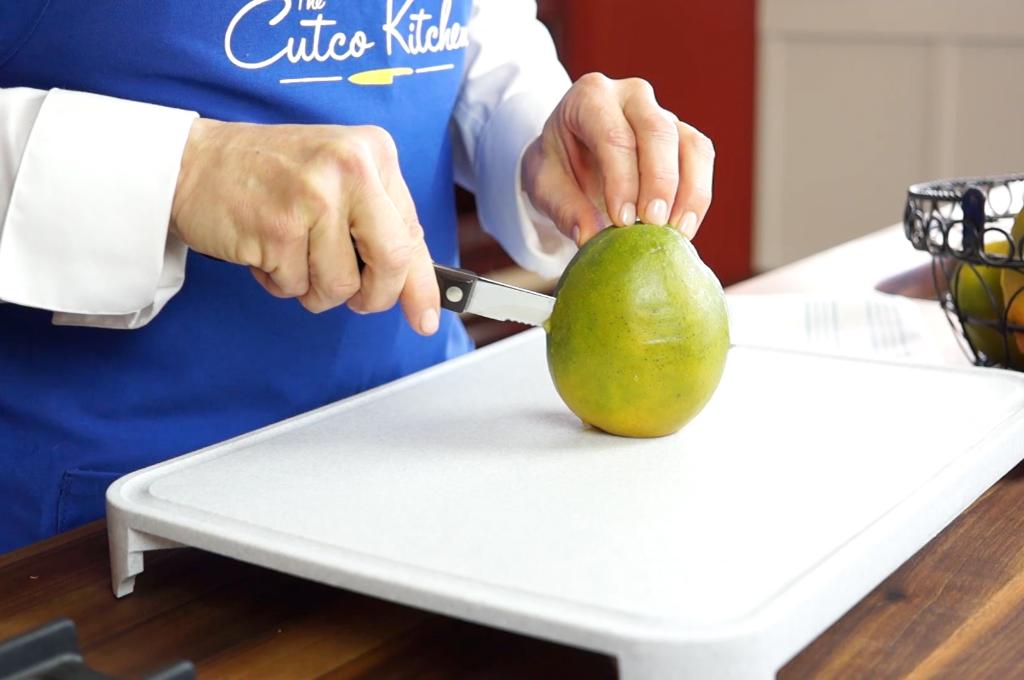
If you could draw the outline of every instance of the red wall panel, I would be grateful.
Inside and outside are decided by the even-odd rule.
[[[695,242],[703,258],[726,284],[751,274],[751,238],[754,116],[755,0],[540,0],[540,16],[552,30],[563,61],[574,79],[589,71],[599,71],[616,78],[639,76],[653,83],[661,105],[704,132],[714,141],[717,154],[713,205]]]

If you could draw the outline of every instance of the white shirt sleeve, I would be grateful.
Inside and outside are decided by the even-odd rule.
[[[553,223],[533,209],[520,186],[521,158],[528,144],[540,134],[545,121],[572,83],[558,59],[549,32],[536,18],[536,3],[531,0],[475,0],[468,26],[469,40],[463,85],[453,113],[452,128],[456,182],[475,193],[482,228],[497,239],[518,265],[551,278],[560,274],[577,248],[574,243],[558,231]]]
[[[168,234],[170,210],[183,150],[196,113],[98,95],[56,89],[47,91],[24,88],[0,89],[0,301],[53,311],[53,323],[127,329],[144,326],[183,285],[187,246]]]

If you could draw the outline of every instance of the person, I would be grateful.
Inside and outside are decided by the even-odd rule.
[[[571,84],[532,2],[520,0],[223,0],[196,4],[162,0],[93,0],[85,4],[29,0],[0,6],[0,301],[0,553],[102,516],[105,487],[127,472],[261,427],[467,352],[472,344],[457,317],[441,311],[431,263],[458,264],[453,183],[475,192],[481,223],[520,265],[548,276],[558,275],[576,248],[608,224],[671,223],[693,237],[711,200],[713,147],[704,135],[661,108],[647,82],[589,74]]]

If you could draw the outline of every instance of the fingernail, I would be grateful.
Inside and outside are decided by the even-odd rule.
[[[650,201],[645,212],[644,220],[650,224],[659,225],[666,224],[668,219],[668,206],[665,200],[659,198]]]
[[[580,230],[578,225],[574,225],[571,231],[571,237],[574,243],[578,246],[579,242]]]
[[[620,220],[623,226],[628,226],[634,224],[636,221],[636,208],[635,204],[631,202],[628,202],[623,205],[620,211]]]
[[[439,324],[439,316],[437,310],[431,308],[424,311],[421,316],[420,323],[420,329],[423,334],[428,335],[432,335],[438,330]]]
[[[691,211],[687,211],[684,215],[681,222],[680,229],[684,236],[692,240],[695,234],[697,226],[697,217],[695,213]]]

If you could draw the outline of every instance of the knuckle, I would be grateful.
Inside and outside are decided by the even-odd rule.
[[[412,220],[409,224],[409,229],[410,237],[416,246],[417,246],[425,242],[425,231],[421,223],[417,220]]]
[[[277,286],[281,294],[285,297],[290,298],[304,296],[308,291],[308,286],[298,281],[288,280],[277,282]]]
[[[312,155],[312,161],[309,165],[317,169],[333,167],[348,154],[351,144],[347,135],[342,131],[334,131],[333,134],[325,134],[320,140]]]
[[[702,211],[706,211],[710,206],[712,202],[713,194],[712,189],[708,187],[695,187],[690,196],[690,203]]]
[[[702,133],[695,131],[691,137],[690,144],[697,154],[708,159],[714,159],[716,154],[715,146],[711,139]]]
[[[624,85],[631,94],[636,95],[653,98],[654,96],[654,88],[648,81],[642,78],[633,77],[625,80]]]
[[[336,177],[338,172],[347,177],[366,175],[373,166],[372,157],[370,152],[366,145],[357,142],[347,135],[339,135],[323,143],[314,161],[310,165],[318,183],[324,181],[329,174]]]
[[[397,147],[392,136],[385,128],[375,125],[366,125],[360,127],[361,137],[368,146],[370,150],[379,154],[383,157],[392,158],[397,158]]]
[[[360,284],[359,280],[346,277],[337,277],[329,280],[324,286],[324,292],[329,299],[339,304],[349,299],[357,293],[360,289]]]
[[[389,143],[393,143],[391,136],[384,128],[378,125],[370,124],[359,126],[358,130],[363,137],[369,141],[375,144],[385,145]]]
[[[647,135],[661,142],[669,142],[675,144],[678,142],[678,128],[667,119],[662,110],[657,109],[646,112],[640,117],[639,126]]]
[[[300,240],[304,239],[306,235],[306,224],[298,210],[292,209],[271,214],[264,217],[262,231],[267,241],[273,244],[283,246],[291,245]]]
[[[393,307],[398,299],[399,291],[389,292],[383,292],[379,289],[372,291],[368,291],[363,300],[361,311],[369,313],[373,313],[385,311]]]
[[[564,115],[571,129],[590,135],[609,119],[612,114],[610,108],[613,104],[614,96],[609,90],[611,81],[601,74],[589,74],[578,81],[580,87],[567,101],[564,111]]]
[[[307,276],[300,276],[294,272],[287,276],[281,287],[290,295],[294,297],[306,294],[309,290],[309,282]]]
[[[679,180],[679,176],[677,167],[671,166],[657,166],[643,175],[643,179],[661,187],[671,186],[674,192],[675,186]]]
[[[293,198],[313,214],[317,216],[322,215],[330,209],[332,200],[325,188],[329,183],[318,169],[310,168],[302,171],[299,177]]]
[[[595,95],[602,96],[610,89],[612,81],[608,77],[601,73],[597,72],[590,72],[585,74],[578,79],[576,84],[583,93],[591,93]]]
[[[605,131],[603,140],[606,145],[614,150],[622,152],[633,152],[636,148],[636,142],[635,135],[631,129],[627,126],[617,125],[611,125]]]
[[[391,271],[401,271],[407,269],[413,255],[414,249],[414,243],[410,242],[396,244],[391,244],[382,251],[377,261],[379,266]]]
[[[348,146],[345,153],[339,159],[339,166],[346,177],[368,178],[372,176],[373,170],[375,165],[371,151],[364,145],[358,144]]]
[[[299,300],[300,304],[308,311],[315,314],[318,314],[323,312],[330,308],[330,306],[317,297],[308,294],[300,297]]]
[[[249,237],[241,239],[235,246],[232,252],[233,261],[242,264],[248,265],[254,268],[261,264],[264,258],[264,252],[263,243],[257,238],[252,238],[250,234]],[[253,269],[252,274],[259,282],[264,273],[258,269]]]

